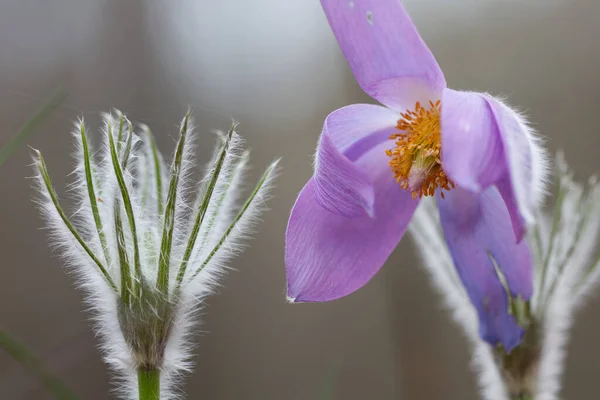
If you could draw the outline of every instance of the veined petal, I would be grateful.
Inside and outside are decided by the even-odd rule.
[[[388,168],[384,152],[387,142],[374,148],[356,161],[357,168],[365,168],[365,176],[373,182],[374,204],[372,217],[365,214],[352,218],[325,209],[318,203],[315,178],[311,179],[301,192],[291,213],[286,235],[286,267],[288,286],[288,295],[292,301],[305,302],[330,301],[352,293],[368,282],[385,262],[403,235],[419,201],[411,199],[411,194],[398,186]]]
[[[361,88],[368,94],[382,103],[396,110],[414,106],[416,101],[428,100],[437,101],[441,92],[446,86],[443,74],[434,57],[420,36],[410,18],[399,0],[320,0],[335,36]],[[428,92],[423,99],[413,94]]]
[[[353,162],[372,148],[388,140],[390,134],[394,131],[398,116],[395,112],[380,106],[361,104],[357,104],[338,109],[329,115],[325,121],[323,130],[317,150],[313,189],[315,193],[315,199],[321,206],[330,211],[348,217],[357,217],[373,213],[375,197],[373,183],[370,174],[371,169],[387,169],[389,180],[393,181],[384,150],[368,158],[373,164]]]
[[[486,94],[467,92],[462,92],[446,89],[443,96],[442,117],[442,158],[443,168],[451,179],[458,185],[473,192],[479,192],[493,184],[497,186],[508,208],[517,242],[521,240],[525,231],[525,222],[533,219],[533,208],[541,198],[546,175],[545,158],[542,150],[532,133],[520,116],[501,103]]]
[[[532,261],[526,242],[515,243],[508,216],[508,211],[497,189],[492,186],[479,194],[457,188],[446,193],[446,198],[442,199],[438,196],[438,204],[443,231],[455,265],[472,302],[477,310],[480,321],[480,334],[483,339],[493,345],[501,343],[508,352],[520,343],[523,331],[510,314],[507,294],[496,271],[492,257],[502,272],[512,296],[518,296],[525,300],[530,299],[532,292]]]

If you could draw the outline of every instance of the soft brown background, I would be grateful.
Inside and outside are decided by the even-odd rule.
[[[311,173],[311,159],[323,119],[330,111],[346,104],[368,100],[356,84],[332,36],[317,0],[125,1],[53,0],[2,0],[0,6],[0,144],[5,143],[38,104],[60,83],[69,91],[69,97],[29,144],[43,150],[58,191],[65,199],[65,175],[71,170],[70,122],[82,114],[90,126],[98,127],[99,112],[117,106],[134,120],[150,124],[164,152],[171,153],[177,122],[191,104],[202,132],[228,127],[231,115],[241,122],[241,130],[253,151],[253,179],[270,160],[282,155],[284,170],[258,234],[205,310],[203,330],[197,341],[197,371],[187,379],[186,389],[190,399],[316,400],[330,380],[335,382],[334,399],[477,399],[476,384],[469,370],[469,351],[459,329],[448,319],[418,262],[409,239],[404,240],[376,278],[356,294],[331,304],[286,305],[283,248],[287,216],[297,194]],[[406,0],[406,5],[453,88],[483,90],[508,96],[511,103],[525,109],[538,129],[547,137],[551,151],[564,147],[568,160],[582,178],[599,169],[598,145],[600,102],[600,4],[599,0]],[[84,399],[107,399],[110,386],[80,295],[47,246],[42,224],[31,200],[29,156],[25,147],[0,172],[0,248],[2,264],[0,283],[0,326],[12,332],[39,354]],[[600,317],[597,297],[578,315],[570,345],[565,378],[565,399],[596,398],[600,365]],[[49,399],[37,381],[7,356],[0,354],[0,399]]]

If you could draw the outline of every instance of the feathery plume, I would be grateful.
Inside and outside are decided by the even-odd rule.
[[[195,137],[192,118],[189,111],[181,123],[179,137],[170,167],[166,164],[149,129],[142,124],[140,132],[135,132],[132,123],[119,111],[105,115],[101,149],[96,153],[90,142],[83,120],[78,121],[74,131],[76,168],[70,191],[76,202],[76,210],[70,217],[61,206],[41,153],[35,149],[34,165],[39,207],[49,229],[52,245],[59,250],[67,267],[75,273],[79,284],[86,292],[88,305],[93,310],[105,360],[117,373],[122,396],[133,399],[170,399],[179,397],[177,386],[182,374],[191,370],[191,332],[196,320],[195,315],[205,297],[211,293],[224,273],[229,260],[242,249],[242,241],[249,236],[266,201],[277,171],[278,160],[268,167],[245,202],[239,202],[249,155],[243,148],[243,140],[235,131],[235,123],[226,134],[219,134],[215,154],[198,185],[191,180],[195,162]]]

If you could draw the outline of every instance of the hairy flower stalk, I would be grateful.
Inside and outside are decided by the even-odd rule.
[[[497,272],[505,287],[509,300],[509,312],[525,332],[520,344],[510,351],[506,351],[502,346],[492,346],[480,339],[477,315],[453,266],[453,260],[443,238],[439,217],[433,201],[422,202],[410,228],[428,270],[436,286],[442,293],[455,319],[465,330],[474,347],[474,363],[479,376],[483,397],[489,400],[556,400],[560,389],[560,378],[565,356],[565,345],[575,312],[587,295],[597,285],[600,275],[600,254],[595,254],[600,229],[600,186],[594,177],[585,185],[575,183],[560,153],[556,163],[558,187],[554,209],[550,216],[537,209],[536,222],[525,237],[534,257],[534,291],[530,301],[525,301],[511,294],[499,268]]]
[[[104,116],[103,142],[100,152],[93,151],[83,120],[79,121],[74,132],[77,165],[71,190],[76,202],[76,212],[69,217],[60,205],[41,153],[36,150],[34,157],[35,178],[40,195],[38,202],[51,234],[52,243],[60,249],[66,264],[75,271],[80,285],[86,290],[88,303],[95,312],[105,360],[119,375],[123,397],[144,399],[175,398],[177,381],[182,373],[190,370],[191,329],[195,322],[194,314],[225,271],[226,262],[241,249],[241,240],[247,237],[264,205],[277,170],[277,160],[268,167],[245,202],[239,206],[239,193],[243,183],[249,154],[242,149],[243,142],[233,126],[226,134],[219,134],[216,151],[200,183],[194,184],[191,179],[194,166],[194,142],[193,121],[189,113],[184,117],[171,166],[165,163],[148,128],[143,125],[138,133],[124,115],[118,112]]]

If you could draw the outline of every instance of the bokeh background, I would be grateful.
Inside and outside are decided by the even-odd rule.
[[[330,31],[318,0],[125,1],[109,0],[4,0],[0,1],[0,144],[5,143],[41,102],[60,84],[70,93],[67,99],[29,143],[44,152],[53,180],[63,198],[71,161],[71,121],[83,115],[90,127],[99,127],[99,113],[117,106],[133,120],[150,125],[162,150],[170,154],[179,121],[189,104],[207,141],[198,158],[205,160],[212,145],[211,128],[228,128],[232,116],[241,122],[240,129],[253,151],[254,179],[271,159],[282,156],[284,171],[252,247],[234,262],[235,271],[228,275],[220,292],[209,299],[197,343],[196,372],[187,379],[186,390],[190,399],[321,400],[332,389],[332,399],[477,399],[476,381],[470,372],[470,354],[460,329],[453,324],[429,282],[409,238],[405,238],[378,275],[366,287],[351,296],[329,304],[289,305],[285,303],[284,234],[289,211],[300,189],[311,174],[312,157],[324,116],[340,106],[369,100],[357,86]],[[441,65],[450,86],[508,96],[510,103],[525,109],[553,152],[561,147],[580,178],[599,170],[600,50],[600,1],[588,0],[405,0],[406,7]],[[29,149],[23,148],[0,171],[0,326],[16,335],[49,364],[83,399],[107,399],[111,387],[79,292],[47,246],[46,233],[31,198]],[[570,343],[564,393],[566,399],[595,398],[600,364],[600,300],[597,296],[579,313]],[[0,399],[49,399],[38,381],[6,355],[0,352]]]

